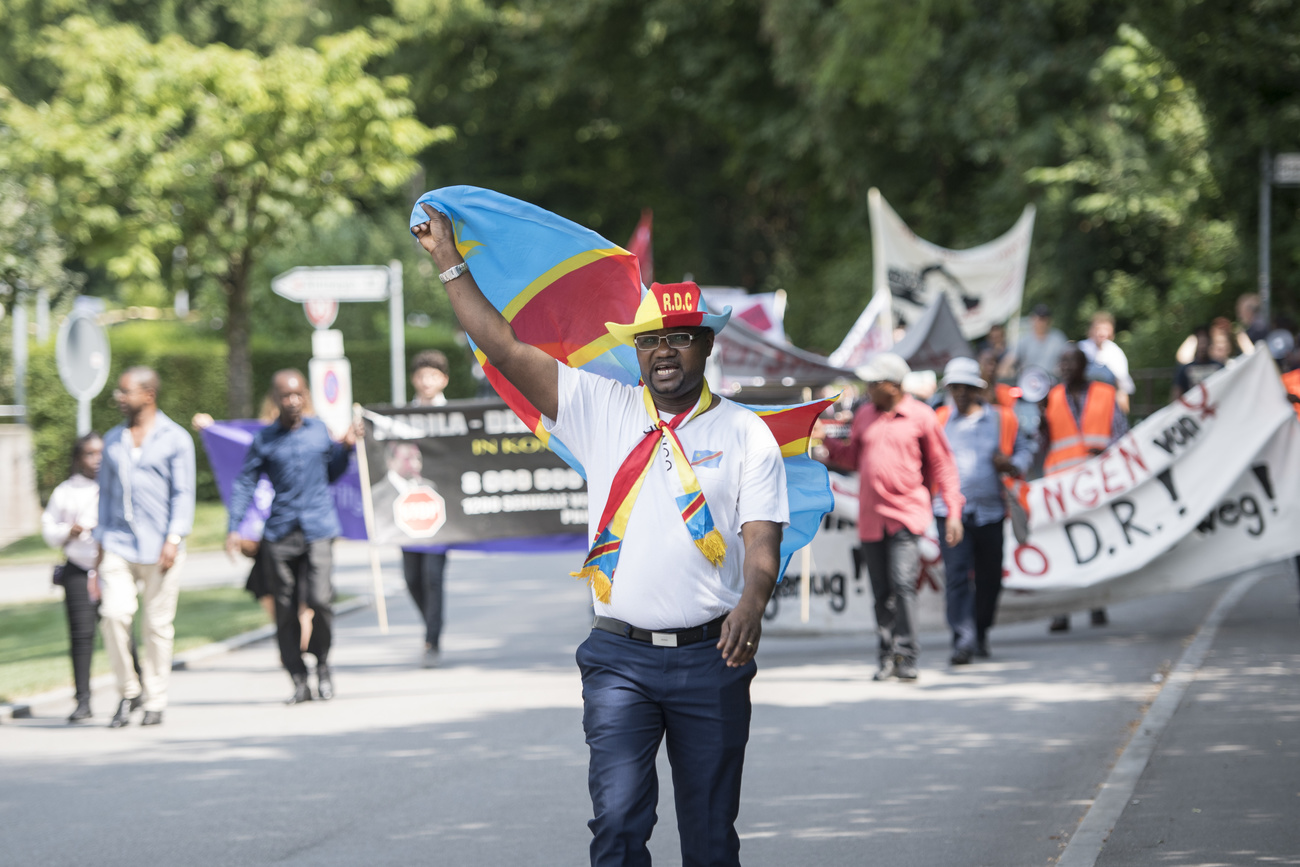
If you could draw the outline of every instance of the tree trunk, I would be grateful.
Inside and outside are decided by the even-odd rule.
[[[228,417],[238,419],[254,417],[251,382],[252,376],[250,338],[250,308],[248,294],[248,269],[241,265],[232,269],[231,279],[226,283],[227,307],[226,331],[228,350]]]

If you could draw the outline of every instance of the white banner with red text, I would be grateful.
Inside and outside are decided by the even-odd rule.
[[[1241,359],[1141,423],[1107,451],[1074,470],[1030,483],[1029,533],[1024,543],[1016,541],[1008,521],[999,622],[1009,622],[1100,607],[1126,600],[1181,590],[1300,554],[1300,423],[1290,408],[1271,360],[1263,352]],[[812,543],[809,621],[800,619],[801,556],[795,556],[767,611],[768,623],[778,631],[860,631],[875,628],[869,578],[857,559],[857,478],[831,472],[835,508]],[[921,542],[923,570],[918,593],[942,588],[943,574],[933,525]]]
[[[1178,400],[1153,414],[1098,456],[1073,469],[1030,482],[1028,500],[1028,539],[1018,544],[1008,528],[1005,587],[1018,591],[1084,589],[1143,569],[1197,531],[1244,478],[1250,478],[1280,429],[1295,422],[1271,358],[1258,352],[1211,376]],[[1294,475],[1289,479],[1268,479],[1276,495],[1288,496],[1298,479]],[[1220,576],[1208,574],[1201,581]]]

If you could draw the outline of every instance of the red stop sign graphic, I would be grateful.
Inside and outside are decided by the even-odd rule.
[[[446,518],[445,502],[442,496],[427,485],[417,485],[397,498],[393,507],[395,524],[407,535],[414,538],[431,538],[445,524]]]

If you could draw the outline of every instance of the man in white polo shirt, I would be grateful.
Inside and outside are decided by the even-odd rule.
[[[783,462],[776,439],[756,414],[710,392],[702,374],[716,334],[730,315],[709,312],[696,284],[652,285],[631,323],[607,323],[613,337],[636,347],[644,386],[632,387],[562,365],[540,349],[519,341],[507,321],[491,306],[464,267],[448,218],[425,205],[430,221],[413,227],[417,238],[434,259],[460,323],[492,363],[543,415],[550,431],[560,437],[587,470],[592,547],[579,574],[592,585],[597,622],[576,656],[583,677],[584,726],[590,751],[589,784],[593,804],[591,864],[650,864],[647,842],[656,820],[658,790],[654,761],[661,741],[667,737],[684,865],[739,865],[739,841],[735,828],[751,710],[749,690],[764,609],[777,580],[782,529],[789,519]]]

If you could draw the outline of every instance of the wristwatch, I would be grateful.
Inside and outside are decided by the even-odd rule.
[[[442,272],[437,276],[444,285],[468,271],[468,265],[463,261]]]
[[[165,542],[179,546],[183,541],[183,537],[178,534],[169,534],[166,538]]]

